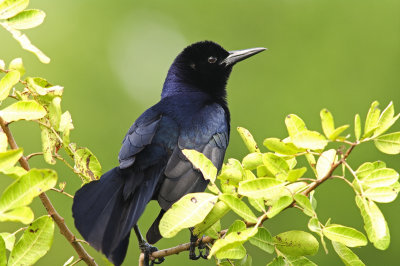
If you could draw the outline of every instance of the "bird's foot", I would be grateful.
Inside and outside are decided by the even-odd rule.
[[[196,236],[192,234],[191,237],[190,241],[189,254],[189,258],[192,260],[197,260],[200,258],[207,259],[207,258],[209,254],[209,250],[208,246],[204,243],[202,241],[203,237],[200,238],[200,241],[198,245],[199,253],[199,255],[196,255],[196,244],[198,239],[197,236]],[[204,255],[203,253],[204,251]]]
[[[150,259],[151,254],[156,251],[158,251],[158,249],[144,241],[139,244],[139,247],[141,251],[144,255],[144,265],[147,266],[152,266],[155,264],[161,264],[163,261],[164,263],[165,258],[157,258],[153,260]]]

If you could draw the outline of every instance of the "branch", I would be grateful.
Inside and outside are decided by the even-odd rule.
[[[65,223],[64,218],[58,214],[47,195],[43,191],[39,196],[42,202],[48,213],[53,219],[56,224],[59,228],[61,234],[65,237],[75,250],[79,256],[79,258],[83,260],[87,265],[98,266],[94,260],[87,252],[80,243],[76,241],[76,237],[70,230]],[[0,117],[0,124],[3,131],[6,135],[10,146],[13,149],[19,149],[12,134],[6,122]],[[30,167],[26,157],[22,156],[19,160],[20,165],[27,171],[29,171]]]
[[[311,183],[307,190],[305,190],[302,194],[307,196],[320,185],[330,178],[331,178],[333,173],[338,166],[345,162],[345,161],[354,148],[360,143],[347,143],[351,145],[341,159],[331,166],[331,168],[327,174],[322,178],[318,180],[313,180],[315,183]],[[150,259],[155,260],[153,259],[169,256],[174,254],[178,254],[181,252],[189,250],[190,243],[186,243],[170,248],[153,252],[150,256]],[[263,214],[259,219],[258,223],[246,223],[247,227],[257,226],[261,225],[265,221],[269,219],[267,215]],[[211,243],[216,240],[208,236],[202,238],[202,243]],[[142,253],[139,259],[139,265],[143,265],[144,259],[144,254]],[[227,229],[220,231],[221,236],[226,235]],[[295,201],[293,203],[284,209],[284,210],[295,206]],[[198,246],[200,242],[200,239],[196,241],[196,246]]]

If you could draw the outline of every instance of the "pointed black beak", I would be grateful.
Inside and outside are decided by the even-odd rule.
[[[228,57],[224,59],[224,60],[220,62],[220,65],[230,66],[234,65],[234,64],[252,56],[261,52],[265,50],[267,50],[267,48],[259,47],[258,48],[254,48],[246,49],[242,50],[230,51]]]

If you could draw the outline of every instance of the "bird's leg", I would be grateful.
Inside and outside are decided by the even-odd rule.
[[[196,250],[196,245],[198,238],[197,236],[193,234],[193,228],[190,228],[191,235],[190,240],[189,254],[189,258],[192,260],[198,260],[200,257],[206,260],[209,254],[209,249],[207,245],[206,244],[202,242],[203,237],[200,238],[200,241],[198,245],[199,253],[199,255],[196,255],[195,248]],[[204,255],[203,253],[203,248],[205,251]]]
[[[159,250],[155,247],[147,243],[144,239],[136,223],[134,226],[134,230],[138,240],[140,250],[144,255],[144,265],[147,266],[151,266],[155,264],[162,264],[160,263],[164,262],[165,258],[158,258],[154,260],[150,260],[150,255],[154,252]]]

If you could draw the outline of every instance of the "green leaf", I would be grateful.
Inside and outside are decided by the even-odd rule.
[[[0,81],[0,101],[2,101],[7,98],[10,93],[10,91],[13,87],[15,85],[19,82],[20,76],[20,72],[16,70],[15,70],[8,72]]]
[[[222,217],[226,215],[230,210],[229,206],[222,201],[218,201],[204,219],[204,220],[197,224],[194,228],[193,233],[196,235],[200,235],[204,232],[209,228],[219,221]]]
[[[382,187],[389,186],[397,182],[399,178],[399,174],[393,169],[389,168],[381,168],[373,171],[367,176],[362,180],[362,182],[365,186],[372,187]]]
[[[300,193],[301,192],[305,190],[305,189],[308,185],[308,183],[304,182],[297,182],[293,183],[287,184],[285,188],[292,194]]]
[[[394,115],[394,109],[393,102],[390,102],[389,104],[382,113],[379,118],[378,124],[378,128],[374,131],[373,137],[379,136],[380,135],[387,131],[397,120],[399,118],[400,114],[398,114],[395,118]]]
[[[229,160],[228,158],[228,163],[224,164],[221,170],[221,172],[218,178],[223,180],[228,179],[239,181],[243,179],[244,171],[244,170],[241,164],[238,160],[231,158]]]
[[[203,233],[208,236],[209,236],[214,239],[218,239],[219,237],[219,233],[221,230],[221,225],[220,221],[217,221],[216,223],[209,228]]]
[[[2,232],[4,233],[0,233],[0,235],[3,239],[5,243],[5,246],[7,250],[12,251],[13,247],[14,247],[15,239],[15,233],[11,234],[12,233]]]
[[[358,167],[358,168],[356,171],[357,178],[360,180],[362,180],[373,172],[374,170],[384,168],[386,167],[386,164],[384,162],[380,161],[377,161],[373,163],[369,162],[364,163]]]
[[[302,208],[304,213],[309,216],[312,217],[316,214],[315,213],[312,206],[310,201],[308,197],[302,194],[295,194],[294,197],[294,199],[298,205]]]
[[[257,177],[271,177],[274,175],[271,173],[270,172],[265,165],[261,165],[257,167]]]
[[[16,162],[20,159],[23,153],[23,149],[22,148],[18,148],[20,149],[10,150],[5,152],[1,152],[0,155],[0,171],[3,172],[10,168],[14,166]]]
[[[303,131],[308,131],[304,122],[301,118],[294,114],[290,114],[285,118],[285,122],[288,132],[289,136],[292,138],[299,133]]]
[[[62,113],[61,108],[61,97],[54,97],[49,106],[48,107],[48,115],[51,126],[57,131],[59,131],[61,116]]]
[[[366,237],[362,233],[357,230],[353,228],[335,224],[331,224],[331,225],[326,226],[322,231],[324,235],[325,236],[332,241],[339,242],[349,247],[353,247],[364,246],[368,244]]]
[[[7,265],[6,249],[6,245],[4,240],[2,236],[0,234],[0,265],[5,265],[3,266]]]
[[[355,115],[354,126],[355,136],[357,141],[360,140],[361,134],[361,119],[359,114],[357,114]]]
[[[33,198],[55,186],[57,181],[57,174],[54,170],[46,169],[31,169],[27,174],[18,179],[14,182],[5,190],[0,198],[0,214],[4,213],[8,210],[28,205],[32,202]]]
[[[366,138],[371,136],[374,132],[378,126],[378,123],[380,114],[380,110],[378,107],[379,103],[376,101],[375,101],[372,103],[367,115],[364,129],[364,133],[363,138]]]
[[[216,178],[217,173],[217,169],[216,168],[213,164],[206,156],[199,152],[195,150],[182,150],[183,153],[193,165],[194,169],[200,170],[202,173],[205,180],[210,180],[211,183],[214,183]]]
[[[260,198],[256,199],[252,198],[248,198],[248,200],[251,206],[252,205],[257,211],[261,212],[265,212],[265,207],[264,200]]]
[[[246,254],[246,256],[244,258],[239,261],[238,262],[237,266],[252,266],[252,257],[248,254]]]
[[[332,149],[331,149],[322,153],[319,158],[316,165],[317,177],[319,179],[321,179],[327,175],[331,169],[336,160],[336,150]]]
[[[215,242],[210,251],[209,258],[213,255],[216,254],[217,258],[221,259],[224,258],[234,258],[232,254],[229,250],[232,249],[236,249],[238,245],[239,246],[257,233],[258,229],[254,227],[250,228],[240,231],[233,232],[226,235],[224,239],[219,239]],[[241,259],[236,254],[237,259]],[[226,255],[229,254],[231,255]]]
[[[287,181],[291,182],[295,182],[296,181],[300,178],[306,173],[307,169],[306,167],[302,167],[297,169],[289,170],[287,178]]]
[[[283,210],[292,204],[293,200],[294,199],[290,196],[282,196],[272,203],[272,205],[267,212],[268,218],[271,218],[275,216],[281,212]]]
[[[58,129],[62,132],[63,136],[63,144],[66,146],[68,146],[70,142],[69,136],[72,129],[74,129],[71,116],[69,112],[67,111],[61,115],[60,125],[60,129]]]
[[[10,168],[2,170],[0,168],[0,172],[1,172],[6,175],[12,178],[17,179],[22,176],[26,174],[27,172],[26,170],[19,166],[15,166]]]
[[[29,2],[29,0],[5,0],[1,2],[0,3],[0,19],[6,19],[14,16],[22,11],[28,6]]]
[[[10,70],[16,70],[20,73],[20,77],[21,77],[25,74],[25,70],[22,59],[20,58],[15,58],[10,62],[9,67]]]
[[[241,259],[245,257],[246,255],[246,250],[243,246],[242,244],[238,244],[233,246],[228,246],[218,251],[216,254],[217,259],[221,259],[225,258],[230,259]]]
[[[374,139],[374,143],[377,149],[384,153],[389,154],[399,154],[400,152],[400,132],[394,132],[396,133],[392,133],[380,136]]]
[[[373,201],[383,203],[388,203],[393,201],[397,198],[398,191],[391,187],[376,187],[374,188],[370,188],[365,191],[364,191],[363,195]]]
[[[32,222],[34,218],[34,215],[32,211],[29,207],[23,206],[25,207],[19,207],[3,213],[0,213],[0,221],[13,221],[20,222],[24,224],[28,224]]]
[[[262,250],[268,253],[272,254],[274,251],[274,241],[269,231],[263,227],[259,227],[257,233],[249,239],[250,243],[253,245],[258,247]]]
[[[344,132],[348,127],[349,129],[349,125],[344,125],[342,126],[341,126],[335,129],[332,133],[328,138],[328,139],[332,140],[336,140],[342,132]]]
[[[271,153],[267,153],[263,155],[263,162],[264,164],[267,168],[276,178],[276,179],[281,181],[285,181],[287,177],[289,169],[289,165],[287,163],[283,158]]]
[[[292,230],[294,231],[289,231],[281,233],[274,237],[276,248],[283,253],[290,256],[298,256],[313,255],[317,253],[319,247],[319,243],[315,237],[309,233],[302,231]]]
[[[250,198],[270,198],[270,195],[274,195],[277,190],[279,190],[279,188],[283,188],[284,185],[285,184],[273,178],[258,178],[258,179],[240,182],[239,184],[238,193],[242,195],[246,196]]]
[[[74,167],[80,174],[84,179],[84,180],[88,182],[99,179],[101,175],[101,166],[98,160],[94,154],[87,148],[80,148],[75,151],[74,156],[75,167]]]
[[[42,10],[32,9],[28,10],[25,10],[12,17],[7,19],[7,22],[12,28],[20,30],[33,28],[39,26],[43,22],[46,15]]]
[[[226,235],[227,235],[234,232],[240,232],[246,230],[246,225],[243,221],[239,220],[235,220],[229,227],[227,233],[226,231]]]
[[[289,142],[287,143],[277,138],[268,138],[264,140],[263,145],[269,149],[270,150],[280,154],[289,155],[293,155],[298,153],[304,151],[304,149],[300,149],[298,148],[293,144]]]
[[[335,251],[346,266],[362,266],[366,265],[359,259],[359,257],[343,244],[338,242],[332,241],[332,244]]]
[[[237,130],[242,139],[250,153],[256,152],[260,152],[260,151],[257,144],[252,135],[248,130],[242,127],[237,127]]]
[[[46,115],[46,111],[40,104],[35,101],[31,100],[26,100],[28,101],[19,101],[11,105],[0,111],[0,115],[5,121],[9,123],[9,122],[16,121],[24,119],[25,120],[36,120],[41,118],[45,116]]]
[[[390,243],[390,235],[388,226],[384,217],[382,213],[378,207],[374,202],[366,200],[359,196],[356,196],[356,203],[360,211],[364,221],[364,228],[367,233],[369,239],[374,245],[378,249],[383,250],[387,249]]]
[[[286,256],[285,261],[288,265],[293,266],[317,266],[317,264],[316,264],[307,258],[303,256],[297,257],[290,256]]]
[[[319,234],[322,232],[322,229],[320,224],[317,218],[313,217],[312,219],[311,217],[308,223],[308,227],[310,231],[315,232]]]
[[[49,84],[45,79],[38,77],[34,78],[30,77],[29,76],[26,80],[27,83],[29,88],[34,92],[35,92],[38,94],[43,96],[47,94],[47,89],[46,89],[49,85]]]
[[[255,223],[257,222],[257,218],[248,206],[242,201],[236,197],[232,195],[228,194],[223,194],[219,196],[220,200],[224,201],[234,212],[247,221],[251,223]]]
[[[41,130],[42,150],[45,161],[49,164],[54,165],[56,162],[53,156],[55,154],[57,143],[57,136],[48,128],[44,126],[40,126]]]
[[[251,153],[245,156],[242,161],[242,164],[245,169],[252,170],[256,169],[259,166],[263,164],[262,157],[262,155],[263,154],[255,152],[257,153]]]
[[[287,266],[286,262],[285,262],[283,257],[281,256],[274,258],[271,262],[266,265],[268,266]]]
[[[181,198],[179,201],[175,202],[172,206],[164,215],[160,222],[159,228],[162,236],[166,238],[170,238],[176,235],[181,229],[192,227],[202,222],[207,215],[213,208],[218,198],[219,197],[209,193],[190,193]]]
[[[20,43],[21,47],[25,50],[29,51],[35,54],[41,62],[47,64],[50,62],[50,58],[45,55],[44,53],[31,43],[29,39],[26,35],[10,26],[8,23],[4,22],[0,22],[0,25],[13,35],[12,36],[16,41]],[[27,0],[20,0],[21,1],[29,1]],[[11,1],[13,0],[9,0],[7,1]],[[18,0],[14,0],[14,1],[18,1]],[[1,15],[1,10],[0,13]]]
[[[335,130],[334,121],[332,114],[326,109],[322,109],[324,110],[321,110],[320,114],[322,126],[323,131],[326,137],[329,138],[329,137],[334,131]]]
[[[323,135],[322,136],[319,132],[313,131],[302,131],[295,135],[295,136],[291,137],[294,144],[295,145],[300,148],[315,150],[319,150],[324,149],[328,142]]]
[[[24,232],[22,236],[16,244],[10,255],[8,265],[12,266],[15,265],[32,265],[43,256],[45,255],[52,245],[54,232],[54,222],[50,216],[42,216],[33,222]]]

